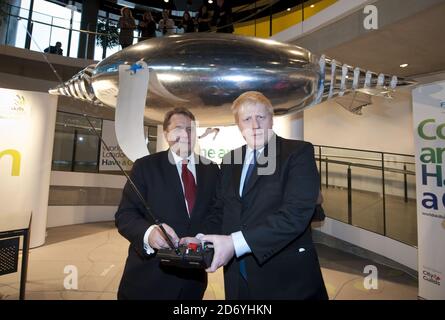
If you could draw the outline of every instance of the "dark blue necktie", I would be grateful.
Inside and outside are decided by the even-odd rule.
[[[249,164],[248,167],[245,178],[243,188],[242,195],[246,194],[245,193],[246,187],[251,176],[256,165],[256,151],[254,148],[253,153],[253,158]]]
[[[247,274],[246,267],[245,263],[244,258],[241,258],[240,262],[239,260],[239,267],[240,273],[244,280],[247,281]]]

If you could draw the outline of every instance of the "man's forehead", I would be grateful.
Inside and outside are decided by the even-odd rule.
[[[171,116],[170,121],[171,122],[191,122],[191,120],[188,116],[181,114],[175,114]]]
[[[180,114],[174,114],[170,119],[169,128],[182,127],[189,127],[193,126],[193,121],[187,116]]]
[[[238,111],[245,113],[250,113],[254,112],[258,113],[262,113],[267,111],[267,107],[262,103],[258,102],[254,103],[247,103],[240,106],[240,110]]]

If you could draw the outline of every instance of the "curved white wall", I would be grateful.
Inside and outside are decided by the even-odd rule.
[[[18,90],[0,89],[0,202],[2,206],[0,213],[0,230],[12,230],[11,220],[6,218],[10,212],[29,218],[32,211],[32,219],[30,243],[31,247],[42,245],[45,239],[49,186],[52,153],[54,137],[57,103],[57,97],[51,96],[46,93]],[[28,223],[20,227],[26,228]],[[16,155],[12,155],[11,150]]]
[[[364,108],[361,116],[356,115],[346,110],[334,101],[329,101],[319,105],[310,108],[304,111],[305,124],[304,129],[304,133],[305,139],[315,144],[351,148],[407,154],[414,154],[413,126],[412,109],[412,101],[410,92],[396,92],[394,99],[372,98],[372,104]]]
[[[350,243],[393,260],[414,270],[418,270],[418,251],[416,247],[410,246],[400,242],[378,234],[332,219],[326,218],[320,227],[314,228],[334,237]]]
[[[288,139],[303,140],[304,138],[304,115],[303,111],[298,113],[290,114],[291,115],[280,116],[274,117],[274,124],[273,129],[278,135]]]

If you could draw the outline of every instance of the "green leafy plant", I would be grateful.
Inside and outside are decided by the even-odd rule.
[[[100,45],[103,49],[108,48],[110,49],[118,45],[119,45],[119,32],[118,28],[116,24],[102,19],[98,19],[97,32],[96,39],[97,45]]]

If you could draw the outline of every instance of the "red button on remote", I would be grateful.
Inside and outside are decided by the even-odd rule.
[[[198,246],[198,244],[196,243],[189,243],[188,246],[189,249],[195,251],[197,250]]]

